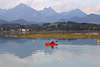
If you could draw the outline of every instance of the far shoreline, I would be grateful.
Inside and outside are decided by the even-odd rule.
[[[15,34],[10,37],[19,38],[32,39],[100,39],[100,34],[98,33],[99,34],[95,33],[28,33],[24,34]]]

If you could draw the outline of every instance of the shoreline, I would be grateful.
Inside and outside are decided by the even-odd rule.
[[[19,38],[33,39],[100,39],[100,34],[88,33],[89,34],[81,33],[29,33],[25,34],[15,34],[10,37]]]

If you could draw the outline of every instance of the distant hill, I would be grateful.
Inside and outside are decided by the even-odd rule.
[[[0,15],[2,15],[0,18],[1,19],[8,20],[9,21],[22,19],[29,22],[42,22],[40,23],[47,22],[51,22],[62,21],[70,19],[68,18],[77,17],[81,17],[86,16],[86,14],[80,10],[78,9],[73,10],[68,12],[57,13],[54,9],[50,7],[48,8],[44,8],[43,10],[39,11],[36,10],[24,4],[20,4],[15,7],[7,10],[1,9],[0,10]],[[7,18],[4,18],[5,17]]]
[[[6,13],[3,15],[9,17],[8,20],[13,20],[24,19],[30,21],[32,21],[34,17],[35,20],[37,15],[38,17],[39,14],[35,9],[31,8],[24,4],[21,4],[11,9],[8,9]]]
[[[52,8],[50,7],[42,9],[44,10],[38,11],[24,4],[20,4],[15,7],[7,10],[3,9],[0,9],[0,18],[1,20],[5,20],[5,21],[0,23],[4,23],[6,21],[10,22],[8,23],[13,23],[28,24],[40,23],[44,23],[49,22],[49,23],[53,22],[51,23],[56,22],[60,22],[60,21],[62,22],[73,21],[81,23],[95,23],[93,24],[97,23],[95,24],[100,24],[100,15],[92,14],[88,15],[79,9],[72,10],[68,12],[64,12],[58,13]]]
[[[11,21],[11,23],[20,24],[28,24],[28,21],[27,21],[23,19],[18,19],[20,20],[15,20]]]
[[[79,9],[74,9],[76,10],[72,10],[68,12],[64,12],[60,14],[62,19],[63,19],[67,20],[73,17],[83,17],[87,15],[86,13],[85,13]]]
[[[8,24],[9,22],[4,20],[0,20],[0,25],[3,24]]]
[[[74,17],[69,20],[74,21],[82,23],[84,22],[85,23],[89,23],[100,24],[100,15],[92,14],[82,17]]]
[[[3,20],[7,20],[9,18],[6,16],[0,15],[0,19]]]

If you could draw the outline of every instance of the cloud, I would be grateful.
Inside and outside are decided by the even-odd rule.
[[[29,1],[27,0],[18,0],[17,4],[18,3],[27,3]]]
[[[100,7],[99,3],[100,5],[100,0],[83,0],[85,1],[81,0],[0,0],[0,8],[11,8],[21,3],[24,3],[32,7],[33,8],[37,9],[38,10],[42,10],[44,8],[51,7],[57,11],[58,12],[63,12],[68,11],[79,8],[80,9],[88,13],[96,13],[98,9],[99,10],[100,9],[99,5]]]
[[[11,8],[17,4],[18,0],[0,0],[0,8]]]

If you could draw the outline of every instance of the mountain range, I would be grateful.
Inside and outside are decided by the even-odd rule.
[[[0,9],[0,21],[4,21],[3,20],[7,21],[11,23],[17,23],[28,24],[32,23],[31,24],[36,22],[40,23],[49,22],[56,22],[61,21],[59,22],[68,21],[75,21],[81,23],[81,22],[88,23],[94,23],[99,24],[100,20],[99,17],[100,19],[100,15],[93,14],[89,14],[89,15],[85,13],[79,9],[72,10],[68,12],[64,12],[58,13],[53,9],[51,7],[45,8],[44,9],[39,11],[32,8],[24,4],[20,4],[15,7],[7,10],[5,9]]]

